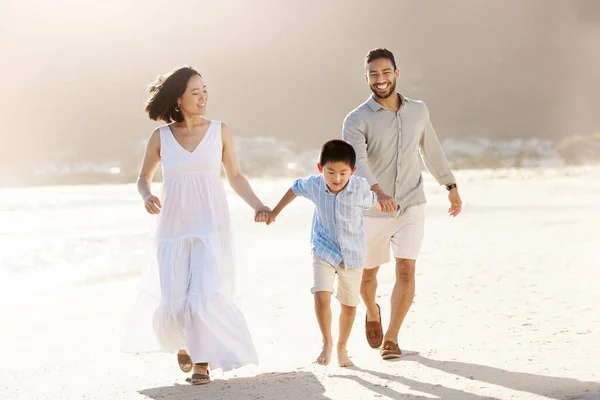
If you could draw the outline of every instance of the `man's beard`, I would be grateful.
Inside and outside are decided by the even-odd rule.
[[[395,93],[396,86],[396,82],[394,80],[390,85],[389,89],[388,90],[385,95],[381,96],[377,93],[376,89],[372,86],[371,89],[373,93],[375,96],[376,97],[380,99],[386,99],[390,97],[391,95]]]

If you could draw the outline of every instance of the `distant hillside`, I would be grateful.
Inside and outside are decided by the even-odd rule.
[[[237,0],[174,5],[167,11],[159,0],[125,2],[115,12],[116,2],[76,3],[58,0],[32,8],[15,0],[2,11],[3,39],[0,43],[4,81],[0,96],[0,166],[49,159],[63,147],[73,147],[81,157],[123,158],[159,124],[148,120],[143,112],[146,85],[158,75],[186,62],[200,69],[210,90],[209,117],[227,122],[240,137],[266,136],[292,141],[302,148],[316,147],[326,139],[340,136],[343,116],[370,95],[363,76],[363,57],[369,49],[383,45],[395,52],[401,72],[398,89],[408,96],[427,101],[437,133],[444,139],[482,137],[494,140],[517,138],[547,138],[554,141],[571,134],[589,134],[600,129],[600,76],[599,30],[600,0],[511,0],[496,2],[473,0],[434,2],[379,0],[376,8],[370,2],[345,0],[286,2]]]

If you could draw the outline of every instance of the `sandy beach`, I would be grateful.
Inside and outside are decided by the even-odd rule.
[[[456,171],[464,203],[463,213],[454,220],[446,215],[446,192],[426,176],[428,201],[425,242],[417,267],[416,299],[399,336],[404,355],[398,362],[383,361],[364,339],[365,308],[360,304],[348,349],[356,367],[344,370],[333,363],[325,367],[313,364],[320,349],[320,337],[313,311],[309,242],[312,205],[298,198],[271,227],[252,223],[253,212],[230,192],[229,198],[237,244],[240,301],[256,345],[261,364],[223,374],[215,370],[213,384],[190,387],[172,354],[125,354],[120,351],[126,320],[138,290],[140,273],[147,266],[154,217],[146,215],[133,185],[49,187],[0,189],[0,361],[0,399],[350,399],[600,399],[600,167],[564,169]],[[273,206],[293,180],[251,180],[259,196]],[[395,279],[391,263],[381,268],[378,293],[385,325],[389,320],[389,295]],[[340,309],[334,302],[334,317]]]

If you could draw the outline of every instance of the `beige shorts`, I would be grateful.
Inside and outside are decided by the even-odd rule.
[[[337,269],[329,263],[318,256],[313,254],[313,273],[314,281],[311,293],[321,292],[322,291],[334,293],[334,282],[336,273],[338,278],[337,293],[336,298],[343,304],[352,307],[358,306],[360,299],[360,290],[363,268],[345,269],[343,261]]]
[[[411,206],[403,213],[393,218],[377,217],[371,217],[365,216],[364,222],[367,244],[367,259],[365,267],[368,269],[377,267],[390,261],[390,242],[393,255],[396,258],[417,260],[420,251],[424,235],[425,204],[415,206]]]

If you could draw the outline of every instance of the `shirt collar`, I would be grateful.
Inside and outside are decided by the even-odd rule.
[[[370,107],[373,112],[377,112],[381,109],[386,109],[374,99],[373,95],[371,95],[367,101],[368,106]],[[399,93],[395,93],[400,97],[401,103],[400,109],[401,107],[401,110],[406,103],[406,98]]]

